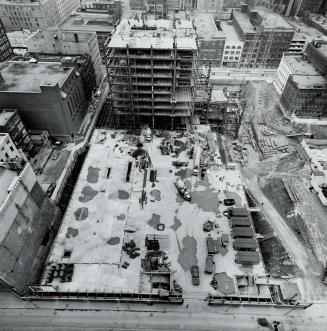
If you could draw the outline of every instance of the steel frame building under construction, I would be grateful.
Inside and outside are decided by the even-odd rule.
[[[130,20],[124,19],[117,27],[110,41],[107,45],[106,60],[106,65],[109,84],[109,95],[107,113],[114,117],[114,127],[122,126],[136,128],[146,124],[153,128],[176,129],[185,127],[193,118],[194,108],[198,53],[197,49],[196,34],[192,22],[187,20],[145,20],[136,19]]]

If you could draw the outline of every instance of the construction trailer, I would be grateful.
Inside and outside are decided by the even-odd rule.
[[[230,217],[240,217],[244,218],[245,217],[249,217],[249,213],[247,209],[248,208],[242,208],[244,207],[239,208],[235,207],[237,208],[231,208],[230,211]]]
[[[233,248],[238,251],[254,251],[258,248],[256,240],[253,238],[236,238],[233,243]]]
[[[252,228],[250,227],[234,227],[232,230],[232,237],[235,238],[253,238],[255,234]]]
[[[232,228],[237,227],[250,227],[252,224],[250,218],[244,217],[231,217],[230,221],[230,225]]]
[[[235,262],[244,265],[249,265],[258,264],[260,261],[260,257],[258,252],[246,251],[238,251],[235,258]]]
[[[143,19],[123,19],[114,31],[111,39],[106,46],[106,66],[109,84],[109,101],[117,119],[116,127],[132,127],[137,128],[145,124],[152,128],[174,129],[185,128],[193,120],[196,74],[197,76],[197,51],[196,34],[192,22],[188,20],[149,20],[144,17]]]

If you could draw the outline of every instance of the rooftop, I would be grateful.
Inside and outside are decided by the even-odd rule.
[[[75,13],[72,14],[58,25],[63,29],[61,30],[72,31],[77,31],[98,32],[110,32],[113,30],[113,26],[109,24],[109,15],[103,14]]]
[[[310,18],[311,20],[325,29],[327,29],[327,17],[322,15],[316,14],[310,14]]]
[[[299,55],[286,54],[288,53],[284,54],[284,58],[288,65],[292,67],[293,74],[306,75],[320,75],[320,74],[313,65]]]
[[[176,28],[173,27],[173,22],[170,20],[147,20],[143,26],[143,20],[131,20],[123,19],[115,31],[109,44],[109,47],[116,48],[125,48],[127,45],[131,48],[149,48],[152,46],[156,49],[173,49],[174,39],[176,35],[176,47],[182,49],[197,49],[195,31],[193,28],[191,21],[181,20],[176,20]]]
[[[324,37],[323,33],[316,29],[316,28],[306,25],[304,22],[300,21],[296,21],[295,19],[291,18],[287,18],[287,20],[295,29],[295,33],[293,39],[299,40],[297,39],[303,40],[310,41],[314,39],[321,39]]]
[[[239,35],[236,30],[234,25],[233,25],[232,21],[221,21],[220,25],[224,32],[226,37],[226,42],[233,41],[233,42],[237,41],[241,42],[240,36]]]
[[[199,14],[195,16],[195,21],[196,31],[199,38],[204,39],[214,39],[223,38],[226,36],[225,35],[224,31],[219,31],[215,23],[213,15],[209,14]]]
[[[6,124],[10,118],[14,115],[16,111],[14,110],[3,110],[1,111],[0,109],[0,126],[2,126],[6,125]]]
[[[293,30],[294,32],[294,28],[281,16],[275,13],[268,13],[265,20],[264,27],[266,30],[276,28],[276,30]],[[254,33],[255,31],[254,26],[253,26],[247,13],[243,13],[239,11],[233,11],[233,15],[238,22],[245,34],[246,33]],[[260,10],[255,10],[252,12],[258,12],[262,18],[264,15],[263,10],[258,9]]]
[[[14,179],[16,178],[17,174],[15,171],[5,168],[0,166],[0,188],[1,186],[0,195],[0,209],[8,195],[9,194],[8,189],[11,185]],[[0,227],[1,225],[1,219],[0,221]]]
[[[4,91],[17,92],[40,92],[40,85],[54,85],[58,84],[60,87],[74,69],[64,70],[60,62],[43,62],[33,63],[17,61],[13,61],[9,62],[0,63],[0,72],[5,82],[0,86],[0,92]]]
[[[316,75],[318,76],[300,75],[294,75],[293,74],[292,79],[295,83],[297,83],[299,88],[307,89],[320,87],[321,88],[326,88],[327,80],[322,76]]]

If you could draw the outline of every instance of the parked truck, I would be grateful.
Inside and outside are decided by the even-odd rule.
[[[184,183],[180,178],[177,178],[175,184],[176,187],[178,191],[183,197],[186,201],[191,201],[191,196]]]
[[[202,148],[200,146],[196,146],[194,147],[193,156],[193,170],[192,174],[195,176],[197,176],[199,175],[200,167],[201,158],[202,152]]]

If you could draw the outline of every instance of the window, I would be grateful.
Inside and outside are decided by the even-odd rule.
[[[63,258],[70,258],[72,253],[72,251],[66,250],[65,249],[63,256]]]
[[[14,149],[13,146],[10,146],[10,149],[13,153]]]
[[[8,153],[5,153],[5,157],[8,158],[9,158],[9,157]]]

